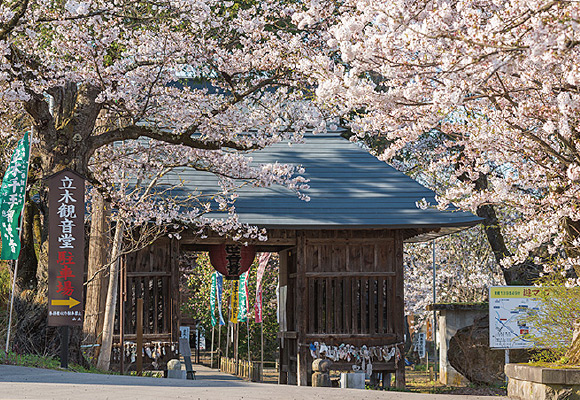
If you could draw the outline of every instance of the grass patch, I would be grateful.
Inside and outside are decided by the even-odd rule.
[[[531,361],[527,364],[531,366],[535,366],[540,367],[554,369],[580,369],[580,365],[576,365],[566,364],[565,360],[561,361],[563,362],[557,362],[535,361]]]
[[[0,364],[20,366],[47,369],[61,370],[59,358],[48,356],[29,354],[18,354],[10,351],[7,355],[4,349],[0,349]],[[69,364],[68,370],[73,372],[86,373],[113,374],[118,374],[118,373],[100,370],[95,367],[86,368],[76,364]]]

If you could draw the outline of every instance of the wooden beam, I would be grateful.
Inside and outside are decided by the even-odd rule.
[[[375,238],[314,238],[306,238],[306,245],[310,246],[313,245],[328,245],[330,244],[335,245],[339,245],[343,246],[351,244],[355,244],[359,245],[364,244],[368,244],[369,242],[380,243],[389,242],[393,242],[395,238],[389,237],[379,237]]]
[[[396,334],[351,334],[347,333],[345,334],[306,334],[304,337],[310,341],[314,339],[320,339],[324,342],[324,339],[337,340],[357,340],[374,339],[378,339],[383,340],[385,345],[394,344],[396,340]]]
[[[377,272],[353,272],[341,271],[339,272],[306,272],[305,275],[308,278],[330,278],[339,277],[337,278],[348,277],[367,278],[376,277],[392,277],[396,276],[396,272],[389,272],[385,271]],[[292,279],[298,276],[297,272],[289,275]]]
[[[171,276],[171,272],[169,271],[154,271],[150,272],[127,272],[127,277],[131,278],[132,277],[156,277],[167,276]]]
[[[297,339],[298,335],[298,332],[294,331],[286,331],[284,332],[277,332],[277,337],[280,338],[293,339]]]

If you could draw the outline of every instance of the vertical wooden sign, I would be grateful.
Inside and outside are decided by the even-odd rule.
[[[48,278],[49,283],[48,302],[48,326],[81,326],[83,321],[83,285],[84,281],[83,277],[85,260],[84,251],[85,246],[84,241],[85,181],[81,176],[70,170],[66,169],[53,175],[48,179],[49,191],[49,254]]]

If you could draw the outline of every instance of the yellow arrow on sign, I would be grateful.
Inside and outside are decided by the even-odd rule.
[[[68,300],[51,300],[51,304],[54,306],[69,306],[69,308],[71,308],[81,303],[75,299],[71,297],[70,296]]]

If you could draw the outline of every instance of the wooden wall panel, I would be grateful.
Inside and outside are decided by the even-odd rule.
[[[402,244],[401,235],[391,231],[304,231],[303,251],[305,255],[304,262],[305,287],[308,294],[305,302],[308,306],[306,310],[308,334],[321,334],[336,337],[347,335],[358,335],[376,338],[383,336],[392,342],[395,333],[397,337],[402,334],[401,325],[398,321],[403,313],[402,282],[402,258]],[[299,274],[293,274],[298,278]]]
[[[178,336],[179,310],[178,264],[179,245],[176,240],[161,238],[152,245],[125,256],[123,263],[126,269],[127,291],[127,300],[125,308],[124,331],[126,335],[136,335],[136,299],[143,298],[143,332],[149,337],[154,339],[156,335],[167,340],[169,334],[176,341]],[[118,334],[118,321],[115,328]]]

